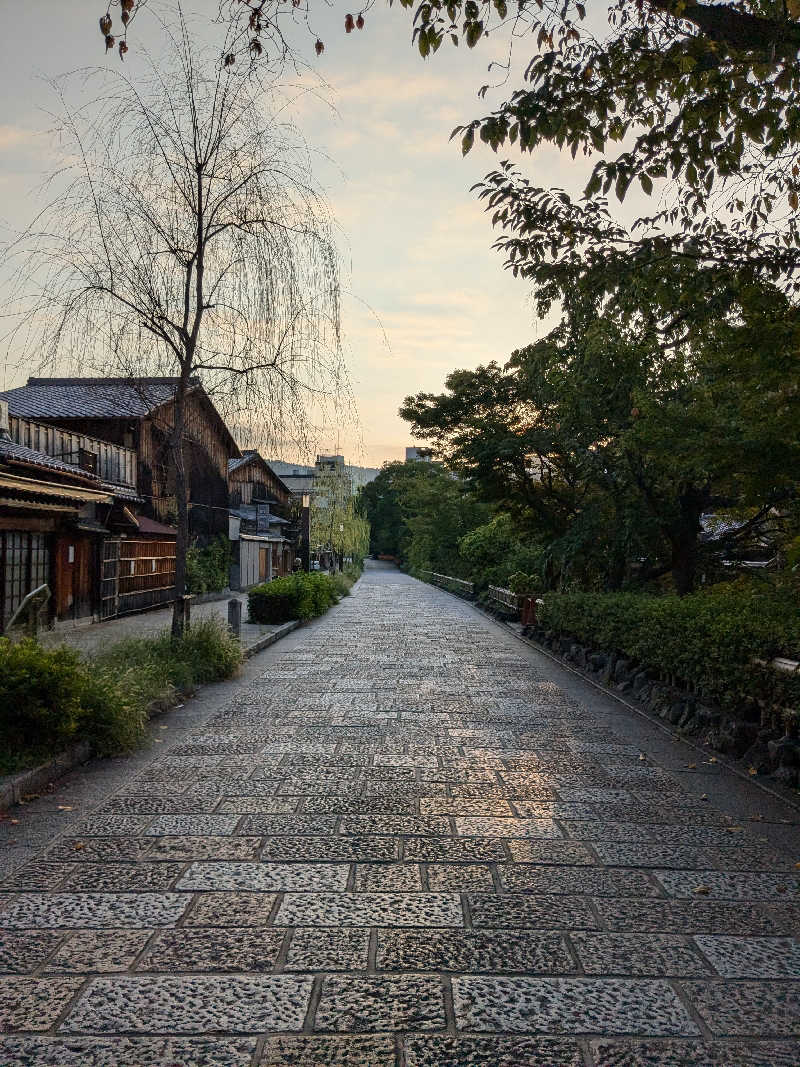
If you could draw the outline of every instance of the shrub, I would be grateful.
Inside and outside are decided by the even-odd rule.
[[[229,540],[221,535],[204,547],[193,547],[188,550],[186,556],[186,580],[187,592],[197,594],[219,591],[227,587],[229,582],[230,560],[231,549]]]
[[[792,655],[800,645],[800,622],[795,591],[756,582],[735,582],[686,596],[650,596],[632,593],[604,594],[582,592],[546,595],[539,620],[546,628],[569,633],[582,641],[629,657],[649,668],[697,688],[703,698],[723,706],[739,708],[786,708],[800,712],[800,679],[757,664],[756,660],[768,661],[778,655]]]
[[[242,661],[241,645],[221,621],[206,618],[193,624],[177,642],[167,631],[150,638],[131,638],[113,645],[88,662],[68,647],[45,648],[29,638],[14,645],[4,637],[0,641],[0,774],[42,761],[72,742],[88,741],[97,755],[109,755],[131,750],[142,740],[150,711],[155,707],[167,708],[198,685],[232,676]]]
[[[338,599],[336,587],[333,579],[329,574],[300,572],[253,588],[248,595],[249,620],[256,622],[274,624],[290,621],[296,619],[305,620],[324,614]]]

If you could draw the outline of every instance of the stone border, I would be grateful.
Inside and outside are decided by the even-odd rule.
[[[39,792],[91,758],[91,747],[88,742],[82,742],[56,755],[44,764],[22,771],[15,775],[0,779],[0,813],[19,803],[26,794]],[[284,624],[271,633],[265,635],[243,649],[243,660],[248,659],[276,642],[301,625],[299,621],[295,620]],[[171,710],[156,709],[150,718],[154,718]]]

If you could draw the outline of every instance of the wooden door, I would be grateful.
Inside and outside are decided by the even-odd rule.
[[[268,567],[267,548],[260,547],[258,551],[259,553],[259,574],[258,572],[259,581],[265,581],[268,576]]]
[[[84,618],[92,614],[92,543],[88,537],[64,537],[58,539],[56,549],[56,616],[60,619]]]

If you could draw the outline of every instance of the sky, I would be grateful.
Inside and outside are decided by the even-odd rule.
[[[423,60],[412,45],[410,15],[381,1],[367,12],[365,30],[344,34],[342,5],[319,7],[312,27],[326,44],[320,59],[313,58],[313,37],[298,36],[298,45],[314,64],[314,72],[287,75],[285,89],[294,120],[314,151],[315,178],[324,189],[339,228],[343,270],[343,316],[347,360],[359,419],[323,427],[315,443],[318,452],[342,451],[350,462],[373,466],[404,456],[404,446],[415,443],[397,410],[405,396],[421,391],[439,392],[450,370],[508,358],[513,350],[543,335],[552,324],[535,319],[529,285],[503,270],[501,256],[492,250],[493,230],[470,188],[499,160],[480,143],[465,159],[450,133],[457,124],[486,113],[512,86],[501,87],[482,101],[476,97],[479,86],[495,77],[486,71],[494,46],[489,42],[475,50],[443,48],[433,60]],[[97,24],[98,2],[47,0],[21,6],[16,0],[0,0],[0,242],[29,221],[39,202],[38,187],[53,164],[47,131],[53,96],[46,80],[80,66],[120,62],[114,53],[105,57]],[[521,163],[527,174],[544,182],[575,189],[587,173],[585,164],[546,148]],[[214,0],[194,0],[195,30],[210,42],[222,32],[207,17],[216,7]],[[144,11],[134,26],[126,66],[135,71],[137,42],[152,44],[155,24]],[[14,366],[13,357],[0,372],[2,389],[23,383],[30,368]],[[286,455],[285,460],[305,461],[314,456]]]

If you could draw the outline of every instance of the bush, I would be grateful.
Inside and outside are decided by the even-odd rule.
[[[587,593],[547,594],[539,619],[545,628],[568,633],[586,643],[624,655],[659,673],[696,687],[704,699],[719,705],[737,708],[786,708],[800,712],[800,679],[753,662],[795,653],[800,644],[800,627],[795,590],[746,581],[719,586],[681,598],[673,595],[651,596],[632,593],[608,594]]]
[[[254,622],[276,624],[298,619],[303,621],[324,614],[338,599],[336,586],[333,578],[328,574],[299,572],[253,588],[248,595],[249,619]]]
[[[193,547],[188,550],[186,556],[186,579],[187,593],[200,594],[224,590],[229,584],[231,550],[230,541],[220,534],[216,539],[203,548]]]
[[[242,661],[241,647],[226,625],[214,618],[195,622],[178,641],[173,641],[168,631],[151,638],[132,638],[113,645],[92,660],[84,661],[69,647],[45,648],[29,638],[13,645],[7,638],[0,638],[0,766],[1,773],[40,762],[72,743],[88,741],[97,755],[109,755],[131,750],[143,739],[148,716],[154,707],[166,708],[200,684],[231,677]]]

